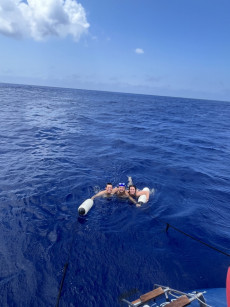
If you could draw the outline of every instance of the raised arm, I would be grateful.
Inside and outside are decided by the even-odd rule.
[[[118,190],[118,188],[116,187],[112,189],[112,194],[116,193]]]

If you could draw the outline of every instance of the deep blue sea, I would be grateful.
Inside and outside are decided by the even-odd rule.
[[[223,253],[230,254],[230,102],[215,101],[58,88],[0,84],[0,298],[1,306],[55,306],[65,266],[68,263],[60,300],[60,306],[99,307],[126,306],[121,303],[121,298],[133,299],[152,289],[154,282],[183,291],[207,288],[224,288],[230,258]],[[108,180],[115,186],[120,182],[126,182],[129,175],[138,188],[148,187],[155,190],[147,204],[138,209],[127,200],[96,198],[90,211],[85,217],[79,217],[77,209],[82,202],[104,188]],[[170,227],[166,233],[166,223],[217,249],[217,251],[190,238]]]

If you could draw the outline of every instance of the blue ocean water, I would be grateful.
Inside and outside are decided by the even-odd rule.
[[[227,254],[230,254],[230,214],[229,210],[230,190],[230,102],[224,102],[104,92],[44,87],[0,84],[0,159],[1,163],[0,184],[0,296],[1,306],[55,306],[65,264],[69,263],[60,298],[60,306],[123,306],[121,298],[134,298],[152,289],[154,283],[166,285],[179,290],[225,287],[227,269],[230,264],[229,257],[195,241],[170,227],[166,234],[165,228],[167,223]],[[107,181],[116,185],[120,182],[127,182],[127,176],[132,176],[134,183],[141,189],[146,186],[156,191],[150,197],[150,201],[141,208],[137,208],[125,200],[98,198],[86,217],[78,217],[77,208],[83,201],[104,188]]]

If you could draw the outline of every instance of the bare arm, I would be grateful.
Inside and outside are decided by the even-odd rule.
[[[106,190],[99,192],[92,197],[91,198],[92,200],[97,197],[99,197],[105,194],[106,192]]]
[[[127,191],[126,190],[126,195],[132,203],[137,204],[136,200],[132,197],[131,197]]]
[[[142,195],[146,195],[146,202],[148,202],[149,198],[149,192],[147,191],[138,191],[136,194],[138,197]]]

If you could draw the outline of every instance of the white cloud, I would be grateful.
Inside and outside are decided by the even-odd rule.
[[[140,48],[136,48],[135,51],[135,53],[139,54],[143,54],[144,52],[144,50]]]
[[[29,0],[25,1],[19,0],[0,0],[0,33],[7,36],[19,37],[30,37],[36,40],[42,40],[51,36],[64,37],[68,35],[73,36],[74,40],[78,41],[83,34],[88,32],[89,24],[87,21],[85,11],[81,4],[74,0]]]

